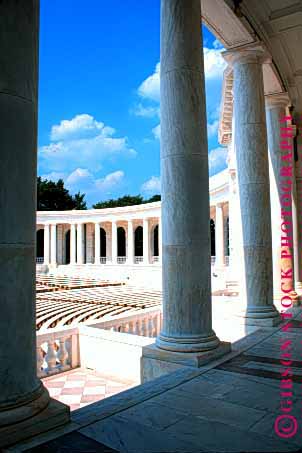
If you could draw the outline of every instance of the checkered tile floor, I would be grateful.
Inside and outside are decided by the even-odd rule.
[[[138,384],[133,383],[118,381],[113,378],[108,379],[108,378],[94,371],[85,369],[76,369],[67,372],[43,379],[43,383],[47,388],[50,394],[50,396],[68,405],[72,411],[80,408],[128,389]]]

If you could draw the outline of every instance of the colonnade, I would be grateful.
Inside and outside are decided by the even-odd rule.
[[[207,141],[203,52],[201,37],[201,0],[161,0],[161,148],[163,327],[154,347],[158,354],[144,351],[144,359],[152,357],[152,366],[161,366],[165,362],[200,366],[203,357],[207,360],[230,351],[230,346],[220,341],[212,327],[209,210],[208,147]],[[0,322],[1,339],[0,344],[0,447],[63,423],[68,419],[68,409],[50,399],[47,391],[36,375],[36,355],[34,287],[35,269],[35,203],[37,123],[38,0],[23,2],[9,1],[0,2],[0,66],[6,69],[1,72],[0,113],[1,120],[0,147],[4,164],[0,168],[3,193],[1,200],[0,256],[2,311]],[[234,105],[235,141],[242,226],[242,239],[246,300],[245,321],[256,325],[273,325],[280,320],[273,303],[273,295],[270,194],[267,129],[262,69],[269,56],[263,45],[258,43],[226,52],[225,57],[234,70]],[[77,236],[77,258],[82,261],[83,224],[71,227],[72,243]],[[50,238],[49,260],[55,262],[57,227],[52,224],[44,236]],[[275,135],[279,130],[278,115],[268,115],[269,133]],[[113,259],[117,256],[117,240],[112,241]],[[112,222],[112,238],[117,237],[117,224]],[[74,247],[70,252],[73,260],[75,255]],[[130,238],[130,250],[134,248]],[[277,188],[281,181],[276,178]],[[194,352],[199,358],[194,361]],[[146,242],[143,248],[146,254]]]
[[[42,231],[43,235],[37,238],[37,263],[46,265],[69,264],[73,265],[78,264],[119,264],[126,263],[130,265],[139,263],[148,264],[161,263],[161,215],[157,218],[146,219],[139,221],[135,220],[119,221],[115,220],[110,222],[99,220],[89,224],[94,227],[84,234],[84,226],[89,222],[73,223],[47,223],[41,224],[37,218],[37,233]],[[211,207],[211,219],[213,226],[211,233],[211,254],[212,262],[217,267],[223,267],[228,264],[227,260],[229,255],[228,242],[229,233],[228,228],[228,202],[220,202]],[[143,241],[140,253],[136,254],[137,242],[135,238],[136,231],[138,227],[142,228]],[[124,253],[118,253],[118,228],[122,229],[124,234]],[[64,229],[60,238],[57,233],[57,227]],[[91,249],[91,253],[85,254],[88,245]],[[103,241],[101,241],[101,230],[103,234]],[[68,233],[68,242],[65,240]],[[65,221],[69,218],[66,214]]]
[[[89,234],[84,232],[84,226],[89,224],[84,222],[80,223],[60,224],[56,223],[40,225],[44,230],[44,251],[42,260],[45,265],[69,264],[64,260],[58,260],[58,249],[63,250],[66,256],[69,248],[70,264],[74,265],[78,264],[93,263],[98,265],[107,263],[116,264],[126,263],[130,265],[139,263],[148,264],[161,263],[161,218],[153,219],[144,218],[140,221],[136,220],[112,220],[109,222],[95,221],[93,229],[90,229]],[[138,247],[137,241],[135,238],[138,228],[142,228],[142,246]],[[123,253],[119,252],[118,247],[119,240],[118,233],[118,229],[122,229],[123,237],[122,245]],[[57,227],[64,227],[62,238],[58,239]],[[101,229],[103,229],[105,239],[105,243],[101,243]],[[69,232],[70,238],[68,245],[64,239]],[[87,253],[88,242],[91,250],[87,259]],[[41,257],[38,257],[39,263],[41,263]],[[136,254],[137,249],[142,249]]]

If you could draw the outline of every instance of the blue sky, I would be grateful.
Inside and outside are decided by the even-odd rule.
[[[40,42],[39,133],[38,174],[52,180],[62,177],[67,188],[73,193],[80,191],[86,193],[88,208],[95,202],[128,194],[142,194],[145,198],[160,192],[159,87],[159,30],[160,0],[113,0],[109,1],[99,0],[41,0]],[[220,55],[221,47],[213,35],[204,27],[204,49],[205,59],[210,173],[215,174],[225,167],[226,150],[217,143],[217,131],[221,94],[222,73],[225,65]]]

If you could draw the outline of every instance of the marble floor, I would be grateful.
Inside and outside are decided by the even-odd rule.
[[[227,356],[201,368],[186,367],[174,373],[167,375],[72,412],[72,420],[70,424],[9,449],[6,451],[49,452],[110,452],[114,451],[129,453],[226,452],[230,453],[249,452],[302,452],[302,439],[301,435],[302,419],[302,352],[301,335],[302,331],[301,308],[294,308],[295,319],[287,333],[281,330],[282,326],[259,329],[233,344],[233,351]],[[278,425],[280,432],[289,433],[292,427],[294,434],[291,438],[281,438],[275,433],[274,422],[281,413],[280,406],[281,397],[280,392],[280,346],[282,337],[291,340],[293,394],[291,415],[295,417],[298,429],[283,421]]]
[[[59,374],[43,379],[43,383],[47,388],[51,396],[69,406],[71,411],[84,407],[90,404],[126,390],[134,386],[136,384],[120,379],[118,380],[114,377],[109,377],[88,369],[79,368],[63,373]]]

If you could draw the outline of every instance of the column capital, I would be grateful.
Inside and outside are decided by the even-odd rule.
[[[243,64],[256,63],[260,64],[267,63],[272,63],[272,58],[263,43],[259,42],[257,43],[249,44],[235,49],[222,52],[223,57],[231,67],[233,67],[238,64]]]
[[[281,92],[283,93],[278,93],[265,96],[265,100],[266,108],[273,109],[271,108],[281,107],[285,108],[290,105],[291,102],[289,96],[287,92]]]

